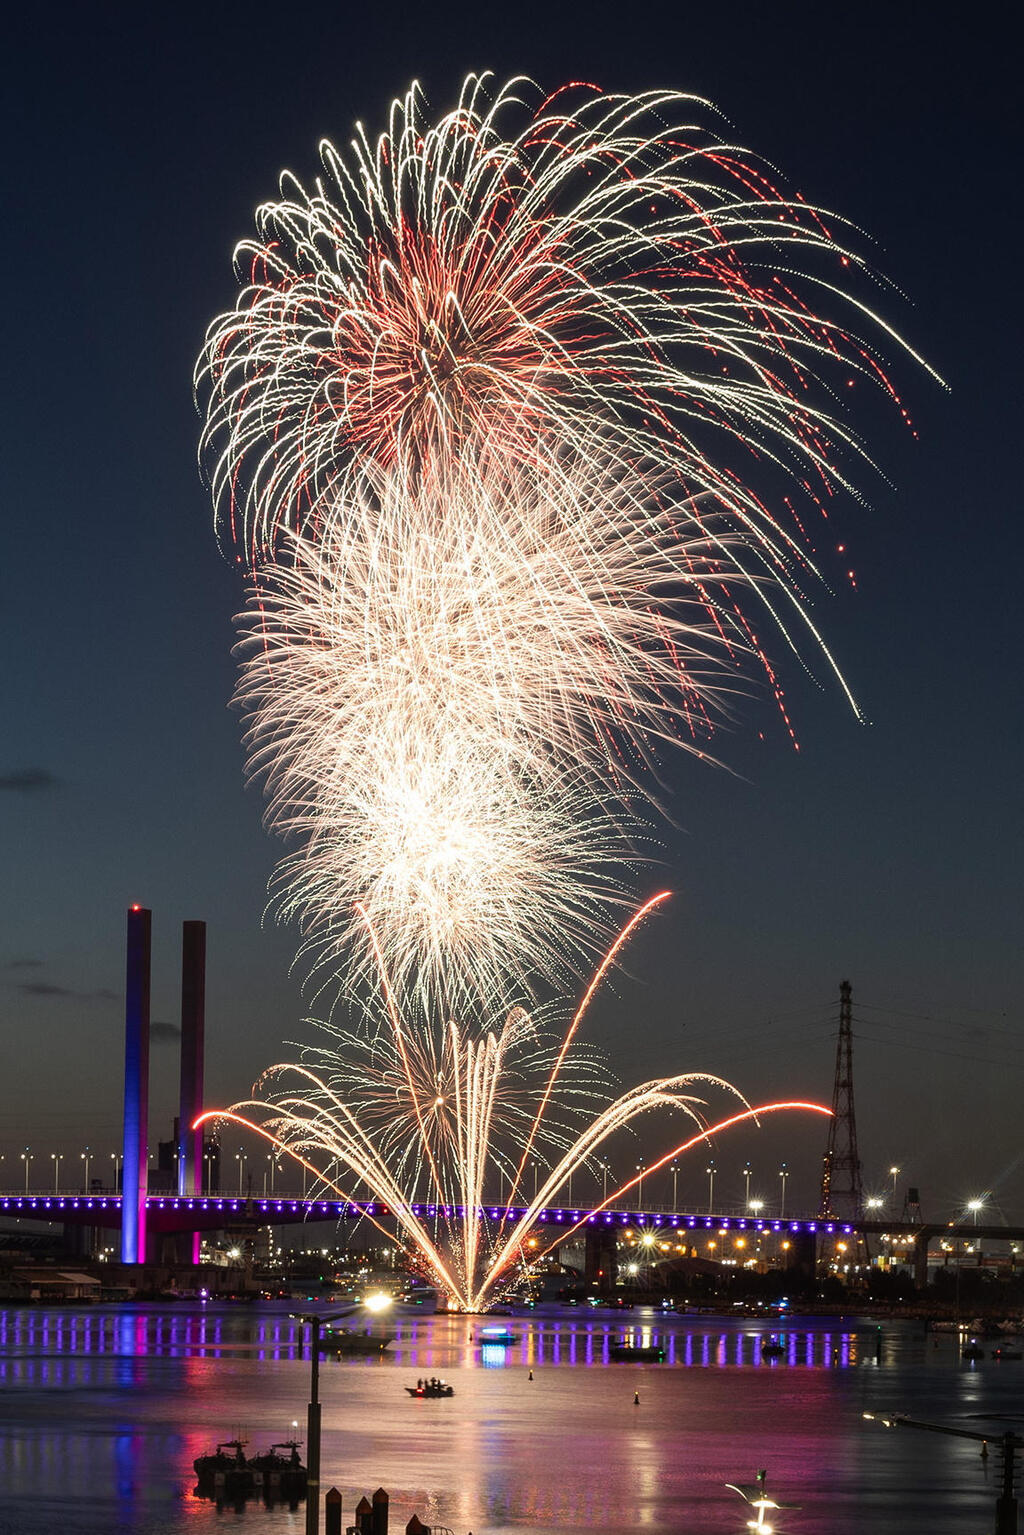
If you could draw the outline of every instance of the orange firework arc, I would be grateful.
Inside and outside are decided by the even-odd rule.
[[[375,1199],[386,1205],[418,1266],[430,1274],[460,1308],[475,1311],[482,1309],[488,1298],[525,1259],[525,1247],[538,1225],[547,1202],[567,1175],[582,1164],[623,1121],[615,1117],[612,1104],[550,1173],[543,1187],[521,1214],[513,1233],[502,1243],[503,1217],[486,1253],[487,1204],[482,1197],[460,1209],[461,1244],[454,1263],[413,1208],[415,1202],[391,1174],[384,1160],[376,1161],[368,1151],[352,1154],[344,1134],[334,1141],[320,1129],[319,1149],[333,1153],[363,1183],[369,1184]],[[194,1120],[193,1129],[214,1121],[227,1121],[257,1135],[312,1174],[320,1188],[330,1188],[339,1200],[356,1204],[356,1195],[299,1152],[292,1142],[236,1110],[208,1110]],[[643,1171],[649,1177],[673,1159],[740,1123],[784,1111],[810,1112],[829,1117],[832,1111],[812,1101],[786,1100],[749,1107],[705,1127],[670,1149]],[[561,1228],[555,1241],[530,1257],[535,1262],[637,1186],[639,1175],[619,1187],[569,1227]],[[651,1090],[663,1093],[668,1083],[688,1080],[679,1076],[634,1091],[632,1097],[643,1105],[635,1113],[647,1111]],[[372,1213],[363,1216],[389,1240],[393,1233]],[[307,1124],[301,1130],[315,1140]],[[482,1254],[484,1259],[482,1271],[477,1272]]]

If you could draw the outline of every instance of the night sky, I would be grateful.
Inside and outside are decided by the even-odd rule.
[[[831,1095],[839,979],[854,983],[859,1138],[868,1189],[884,1191],[894,1161],[940,1218],[987,1189],[1008,1216],[1024,1215],[1024,1161],[1019,1134],[1022,1033],[1019,619],[1019,124],[1006,41],[990,23],[998,8],[965,9],[957,29],[920,6],[351,6],[59,6],[5,24],[5,451],[3,457],[0,1016],[3,1026],[0,1184],[20,1185],[24,1146],[31,1145],[33,1185],[52,1179],[51,1152],[76,1164],[86,1144],[105,1162],[119,1137],[124,908],[135,899],[154,909],[153,1141],[169,1132],[176,1094],[180,920],[209,922],[208,1099],[241,1098],[264,1065],[296,1054],[281,1041],[309,1038],[298,977],[289,977],[295,935],[262,923],[266,883],[279,851],[262,830],[260,795],[244,787],[230,650],[242,584],[218,551],[198,464],[191,372],[208,320],[235,299],[230,253],[284,165],[311,175],[320,136],[345,140],[355,118],[377,131],[391,97],[419,77],[434,108],[449,107],[467,70],[530,74],[548,88],[574,77],[629,91],[667,85],[711,98],[740,140],[781,168],[790,186],[855,220],[896,289],[881,300],[886,314],[949,383],[948,391],[891,354],[920,439],[871,404],[854,415],[886,477],[861,476],[868,506],[847,503],[833,529],[851,557],[815,542],[836,593],[820,592],[814,612],[871,723],[858,725],[836,687],[819,689],[780,654],[798,754],[770,700],[752,697],[716,747],[731,773],[680,758],[670,768],[674,825],[644,889],[670,884],[676,897],[630,950],[628,969],[594,1012],[592,1031],[626,1081],[687,1067],[724,1073],[752,1097]],[[748,1157],[755,1191],[777,1198],[779,1158],[789,1161],[793,1206],[813,1200],[824,1142],[821,1123],[791,1121],[717,1145],[721,1197],[738,1200]],[[684,1183],[697,1196],[706,1186],[699,1152]]]

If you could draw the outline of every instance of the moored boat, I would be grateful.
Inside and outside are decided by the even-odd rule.
[[[248,1463],[255,1477],[273,1480],[295,1487],[305,1486],[308,1473],[299,1456],[297,1440],[275,1442],[266,1453],[251,1458]]]
[[[394,1340],[393,1336],[383,1336],[356,1332],[346,1329],[324,1331],[320,1340],[320,1347],[322,1352],[351,1355],[370,1356],[384,1353]]]
[[[618,1361],[663,1362],[666,1356],[664,1347],[656,1344],[644,1345],[632,1343],[629,1339],[622,1339],[609,1343],[609,1357]]]
[[[452,1397],[454,1393],[453,1386],[442,1380],[431,1380],[427,1381],[419,1381],[415,1387],[408,1386],[404,1388],[411,1397],[424,1399],[431,1398]]]
[[[237,1439],[217,1443],[214,1453],[198,1457],[193,1463],[195,1473],[200,1483],[210,1483],[221,1479],[237,1488],[253,1485],[253,1469],[244,1452],[245,1441]]]

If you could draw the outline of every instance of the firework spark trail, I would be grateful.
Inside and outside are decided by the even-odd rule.
[[[575,84],[543,100],[530,82],[469,77],[454,111],[430,121],[417,86],[393,105],[386,134],[320,149],[324,172],[310,189],[289,175],[236,256],[243,291],[210,328],[195,380],[206,415],[202,444],[223,544],[250,573],[249,608],[239,621],[249,769],[266,790],[268,823],[291,843],[272,888],[280,914],[298,920],[305,955],[374,1019],[303,1075],[308,1089],[263,1106],[282,1146],[319,1149],[394,1207],[407,1237],[462,1305],[478,1301],[509,1267],[518,1233],[484,1235],[474,1213],[497,1166],[516,1190],[535,1147],[552,1163],[542,1197],[609,1137],[655,1107],[684,1113],[706,1130],[693,1082],[735,1091],[707,1073],[672,1076],[582,1109],[572,1073],[597,1090],[575,1036],[591,995],[640,913],[613,944],[560,1043],[544,1050],[523,1002],[577,977],[606,947],[656,806],[661,761],[674,746],[701,753],[749,671],[762,671],[791,732],[770,641],[832,672],[856,708],[808,608],[818,581],[805,513],[824,516],[868,459],[844,412],[850,385],[869,382],[910,422],[875,348],[879,342],[921,361],[849,284],[868,274],[842,220],[782,191],[774,171],[715,132],[709,104],[667,91],[626,97]],[[417,1187],[464,1212],[443,1253],[407,1208]]]
[[[844,290],[843,279],[863,262],[836,233],[844,222],[780,191],[773,171],[715,134],[710,104],[666,90],[630,97],[580,88],[528,107],[537,91],[522,79],[489,94],[489,76],[470,76],[456,108],[430,125],[417,86],[392,107],[389,130],[372,145],[361,127],[347,154],[322,143],[323,174],[310,189],[286,173],[281,198],[257,210],[258,239],[241,244],[235,261],[244,286],[235,309],[213,321],[196,375],[208,409],[203,449],[228,540],[254,563],[272,555],[283,528],[316,528],[344,514],[349,474],[369,462],[391,466],[406,443],[423,459],[471,456],[484,442],[518,465],[544,457],[557,470],[559,449],[580,443],[598,414],[626,459],[653,461],[694,494],[710,495],[775,568],[799,546],[730,465],[729,445],[738,443],[784,464],[826,496],[846,479],[828,454],[856,446],[832,398],[854,373],[895,394],[872,349],[811,302],[821,300],[904,348],[887,323]]]
[[[602,959],[560,1038],[520,1007],[511,1009],[498,1028],[456,1022],[407,1030],[371,925],[388,1026],[372,1034],[320,1025],[335,1041],[330,1048],[305,1048],[302,1061],[271,1067],[256,1086],[260,1095],[226,1112],[208,1111],[203,1120],[223,1117],[254,1130],[294,1157],[342,1200],[355,1201],[361,1185],[387,1207],[412,1258],[462,1309],[477,1310],[525,1263],[525,1246],[543,1211],[580,1170],[595,1171],[597,1154],[608,1141],[653,1111],[681,1114],[697,1127],[697,1134],[666,1154],[649,1171],[708,1136],[759,1114],[731,1084],[709,1072],[688,1072],[652,1080],[615,1095],[597,1057],[577,1037],[588,1006],[618,953],[663,895],[652,899],[632,916]],[[509,1232],[506,1228],[526,1160],[531,1153],[544,1161],[544,1177]],[[744,1107],[712,1126],[695,1086],[734,1096]],[[763,1113],[785,1108],[828,1111],[809,1103],[765,1105]],[[510,1197],[494,1201],[494,1179],[509,1179]],[[413,1206],[433,1207],[433,1233]],[[630,1178],[604,1202],[627,1194],[639,1180]]]
[[[352,902],[363,900],[381,935],[395,983],[464,1000],[467,986],[561,981],[609,935],[602,907],[614,905],[666,742],[702,751],[746,664],[762,668],[781,707],[781,687],[761,632],[766,627],[803,660],[818,655],[843,683],[806,604],[817,575],[793,493],[825,512],[860,450],[840,404],[851,381],[870,380],[905,413],[864,330],[909,352],[885,322],[846,288],[861,263],[840,220],[781,190],[773,170],[719,136],[709,104],[664,90],[630,98],[576,85],[544,100],[528,82],[469,77],[454,110],[430,121],[417,86],[392,106],[387,132],[372,142],[361,127],[347,152],[322,144],[323,175],[309,188],[285,175],[280,198],[257,211],[257,237],[238,248],[238,303],[212,323],[196,375],[207,416],[202,445],[224,541],[254,573],[240,698],[248,717],[251,768],[269,791],[269,821],[293,843],[276,885],[280,912],[297,919],[312,963],[355,952],[355,975],[366,973]]]
[[[366,967],[355,898],[383,937],[394,984],[489,989],[502,977],[528,987],[528,977],[565,979],[565,933],[586,935],[580,950],[588,960],[599,948],[621,891],[622,867],[642,830],[639,809],[646,770],[664,740],[706,753],[708,722],[726,705],[725,666],[735,667],[746,638],[709,632],[702,616],[718,558],[702,536],[684,551],[664,549],[647,486],[592,459],[554,489],[571,497],[564,505],[523,474],[503,483],[491,464],[458,467],[437,483],[410,476],[365,486],[346,524],[326,529],[318,543],[293,537],[291,563],[262,572],[242,628],[239,702],[246,715],[251,771],[267,788],[269,825],[301,845],[277,878],[281,911],[298,918],[310,952]],[[672,586],[675,610],[664,612],[658,594]],[[607,514],[594,526],[595,485]],[[688,604],[680,593],[699,584],[700,594]]]

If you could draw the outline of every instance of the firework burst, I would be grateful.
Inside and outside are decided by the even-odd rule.
[[[295,1068],[294,1087],[269,1085],[260,1132],[302,1158],[317,1149],[326,1178],[355,1179],[388,1204],[406,1237],[461,1305],[474,1305],[507,1273],[539,1207],[614,1134],[654,1107],[680,1111],[708,1133],[695,1081],[732,1091],[712,1076],[674,1075],[581,1110],[570,1067],[579,1059],[585,1092],[597,1081],[576,1040],[580,1011],[559,1043],[545,1045],[532,1011],[539,984],[565,986],[606,944],[657,803],[660,766],[671,747],[706,753],[711,732],[751,669],[783,700],[764,635],[842,679],[809,614],[817,574],[806,529],[868,460],[843,408],[851,383],[872,384],[907,419],[877,346],[910,350],[855,290],[865,270],[843,221],[783,190],[775,171],[725,139],[709,104],[668,91],[626,97],[575,85],[546,98],[522,79],[494,91],[489,76],[471,76],[454,110],[431,121],[417,87],[393,104],[386,133],[372,141],[361,127],[347,150],[321,145],[322,174],[309,188],[289,174],[237,253],[238,302],[210,326],[195,378],[206,420],[201,443],[223,545],[251,574],[239,646],[250,771],[266,788],[269,823],[292,843],[274,884],[279,910],[298,921],[305,948],[371,1017]],[[536,1149],[548,1170],[524,1223],[510,1237],[508,1208],[488,1235],[479,1217],[489,1177],[509,1176],[512,1201]],[[441,1244],[412,1210],[416,1193],[461,1214]]]
[[[553,480],[535,470],[510,477],[489,461],[456,462],[445,476],[374,472],[358,485],[345,520],[326,527],[318,540],[289,534],[289,559],[259,573],[245,617],[239,702],[246,716],[251,770],[267,787],[269,824],[299,845],[276,880],[281,911],[298,919],[310,951],[359,964],[368,956],[353,904],[358,899],[385,940],[396,985],[465,985],[488,996],[501,977],[529,991],[532,976],[564,981],[565,935],[589,958],[607,937],[607,910],[621,903],[622,874],[642,836],[642,785],[663,741],[702,752],[750,645],[720,582],[721,542],[696,533],[687,544],[664,537],[668,507],[652,485],[609,464],[595,446],[584,462]]]
[[[863,266],[844,221],[782,191],[775,171],[719,135],[708,103],[669,91],[624,97],[577,85],[545,99],[523,79],[489,94],[490,76],[470,76],[455,109],[430,124],[417,86],[392,106],[387,132],[371,143],[361,126],[346,153],[322,143],[323,173],[310,188],[286,173],[278,200],[259,207],[256,236],[236,252],[241,291],[236,307],[212,323],[196,377],[208,413],[203,448],[225,539],[255,564],[272,555],[285,528],[315,530],[346,513],[350,477],[371,462],[390,468],[405,451],[425,466],[487,450],[516,466],[542,460],[556,474],[567,450],[576,458],[599,418],[618,458],[657,466],[680,485],[673,500],[698,518],[710,506],[736,529],[750,558],[786,581],[803,561],[803,541],[782,497],[775,511],[750,484],[755,463],[785,466],[811,499],[827,499],[846,478],[836,459],[857,446],[837,401],[853,378],[868,378],[903,408],[863,329],[904,347],[885,321],[848,292],[851,269]]]

